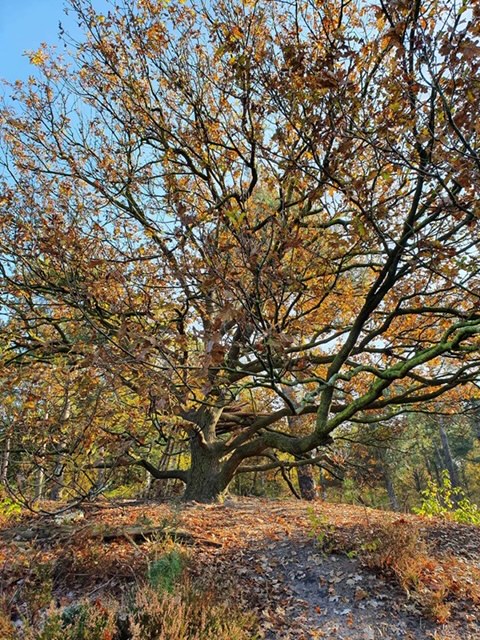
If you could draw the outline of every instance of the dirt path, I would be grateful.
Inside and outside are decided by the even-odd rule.
[[[209,561],[216,563],[218,572],[227,581],[242,585],[247,594],[255,594],[262,628],[266,640],[314,640],[318,639],[353,640],[480,640],[480,607],[461,602],[454,603],[451,618],[442,625],[428,619],[411,598],[392,581],[369,570],[360,559],[343,554],[323,553],[309,531],[311,524],[304,505],[294,502],[285,507],[273,508],[278,526],[273,530],[267,517],[258,521],[259,511],[246,504],[210,514],[209,525],[213,532],[223,519],[229,522],[228,535],[239,535],[238,528],[247,523],[242,540],[244,547],[216,551],[217,561],[209,554]],[[430,547],[440,555],[449,554],[476,567],[480,566],[480,532],[478,528],[448,523],[422,522],[412,517],[412,526],[420,523]],[[377,525],[384,519],[395,518],[394,514],[338,505],[317,505],[340,537],[358,535],[358,531]],[[225,566],[230,575],[223,575]]]
[[[266,554],[270,561],[268,568],[269,578],[282,584],[285,609],[283,629],[269,630],[268,614],[263,621],[267,640],[299,639],[312,640],[319,638],[342,640],[366,640],[395,639],[423,640],[428,638],[445,639],[478,640],[480,636],[480,619],[469,625],[450,623],[442,627],[426,621],[401,590],[364,568],[359,560],[336,554],[326,555],[318,554],[312,541],[286,540]]]

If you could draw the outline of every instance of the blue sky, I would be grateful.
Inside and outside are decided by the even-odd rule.
[[[42,41],[53,45],[58,42],[58,24],[60,20],[65,26],[72,22],[73,16],[67,17],[64,12],[64,0],[0,0],[0,77],[10,81],[27,78],[32,69],[27,58],[22,54],[26,50],[36,50]]]

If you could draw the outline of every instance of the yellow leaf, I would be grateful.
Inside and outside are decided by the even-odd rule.
[[[29,55],[30,63],[36,66],[40,66],[41,65],[46,61],[47,57],[45,51],[41,48],[35,52],[31,52]]]

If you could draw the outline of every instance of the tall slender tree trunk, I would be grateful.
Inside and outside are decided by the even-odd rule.
[[[253,474],[252,478],[252,482],[250,490],[250,494],[256,496],[260,495],[258,485],[259,474],[256,470]]]
[[[62,441],[59,445],[59,451],[56,456],[55,465],[51,480],[52,482],[49,494],[50,500],[57,500],[61,497],[61,492],[64,486],[64,473],[65,469],[64,458],[64,454],[61,450],[66,448],[66,442]],[[68,388],[67,386],[62,411],[59,420],[61,428],[70,419],[71,407],[70,397]]]
[[[1,468],[0,481],[2,485],[6,486],[8,478],[8,470],[10,461],[11,445],[11,436],[7,435],[4,442],[4,446],[3,451]]]
[[[421,477],[419,472],[417,468],[416,467],[413,471],[413,477],[416,491],[420,494],[422,490],[422,486]]]
[[[384,465],[383,468],[383,474],[386,488],[391,508],[394,511],[399,511],[399,504],[392,480],[391,475],[389,471],[388,466]]]
[[[106,479],[106,471],[105,467],[104,467],[97,469],[97,473],[95,479],[94,489],[95,493],[101,492],[104,488]],[[150,477],[151,477],[149,473],[148,475]]]
[[[35,500],[40,500],[43,498],[45,482],[45,470],[42,462],[38,467],[36,476],[35,493]],[[45,445],[44,448],[45,450]]]
[[[480,400],[474,400],[471,405],[471,411],[472,411],[471,415],[470,422],[472,426],[475,437],[480,440]]]
[[[441,472],[443,468],[443,459],[440,451],[436,445],[434,448],[434,456],[431,462],[434,472],[437,484],[441,485],[442,481]]]
[[[399,511],[399,505],[393,482],[391,475],[388,458],[388,455],[386,451],[379,451],[378,456],[379,462],[388,496],[390,504],[391,509],[394,511]]]
[[[319,473],[319,479],[320,493],[321,499],[325,501],[327,498],[327,488],[325,480],[324,470],[320,466]]]
[[[59,500],[61,495],[61,491],[64,486],[63,480],[64,470],[64,463],[62,454],[58,454],[56,458],[54,470],[50,480],[50,484],[49,499],[54,501]]]
[[[152,476],[147,470],[146,472],[145,479],[143,487],[142,495],[145,499],[150,497],[153,480]]]
[[[175,442],[173,438],[169,438],[166,443],[162,456],[159,463],[159,469],[166,472],[169,468],[172,460],[172,455],[174,451]],[[168,496],[171,489],[171,485],[177,481],[173,480],[167,479],[158,486],[157,491],[157,497],[164,498]]]
[[[452,487],[459,487],[460,483],[457,469],[451,453],[451,450],[447,432],[446,431],[444,423],[443,418],[440,418],[439,425],[440,436],[442,445],[442,457],[449,475]]]

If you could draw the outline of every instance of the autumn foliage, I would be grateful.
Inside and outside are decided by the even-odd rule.
[[[480,5],[437,0],[408,2],[229,0],[219,2],[124,0],[101,14],[86,0],[69,0],[84,35],[78,42],[66,35],[64,56],[46,47],[30,54],[35,71],[27,83],[15,82],[1,110],[0,261],[2,391],[23,447],[41,463],[50,456],[62,470],[69,458],[71,478],[87,492],[97,481],[95,471],[136,464],[159,478],[177,478],[186,484],[186,497],[207,501],[220,495],[239,472],[295,460],[330,443],[340,426],[385,421],[418,405],[433,410],[456,389],[455,402],[468,396],[480,369],[478,180]],[[165,449],[185,452],[179,468],[158,462]],[[287,417],[311,416],[299,425]]]

